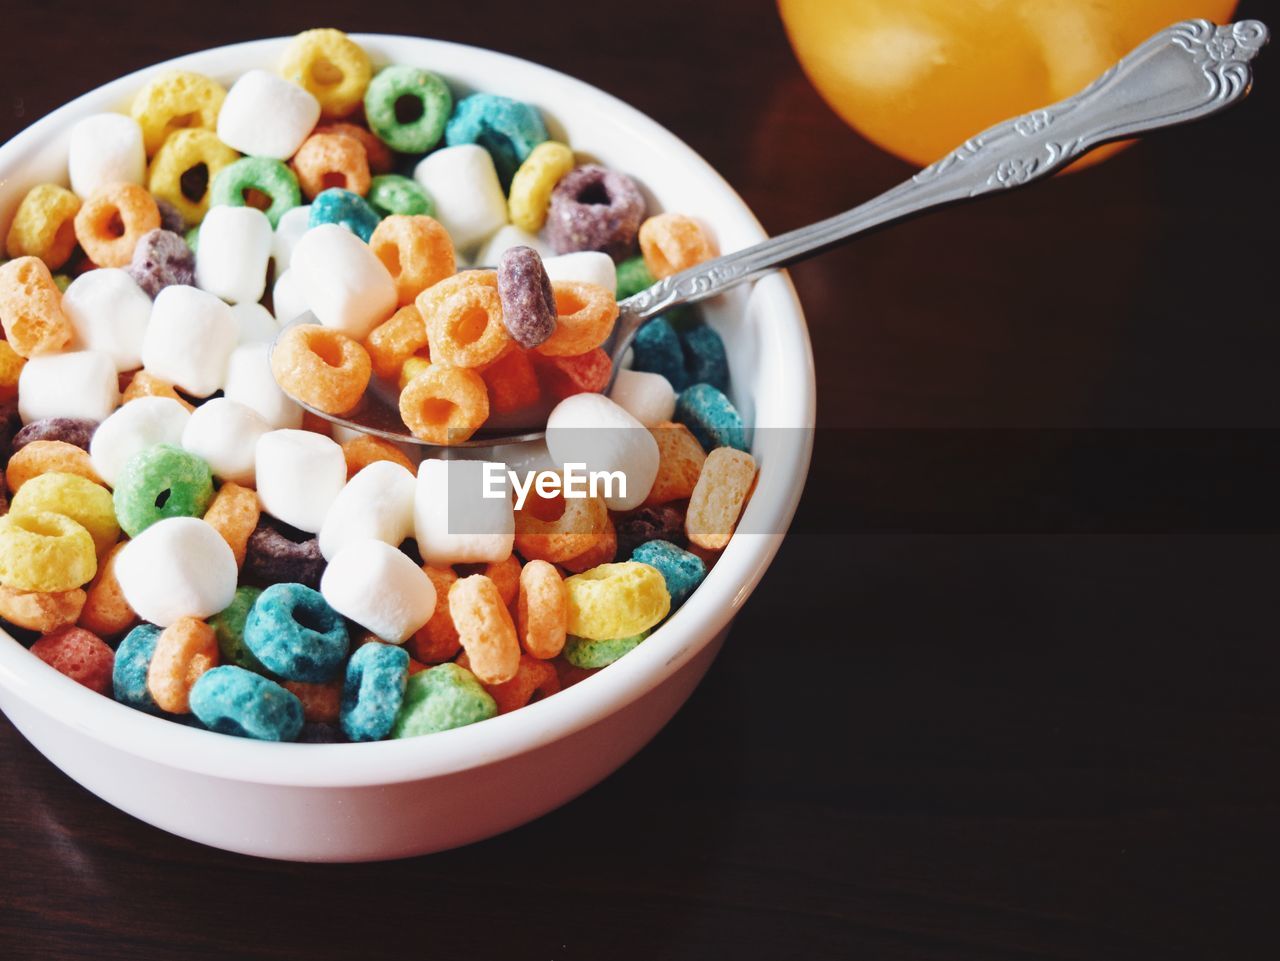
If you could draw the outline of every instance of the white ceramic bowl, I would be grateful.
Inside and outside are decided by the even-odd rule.
[[[706,305],[707,318],[726,338],[739,408],[757,429],[754,441],[762,472],[740,531],[694,596],[640,647],[615,664],[552,698],[473,726],[414,739],[362,744],[311,745],[261,743],[194,730],[131,710],[62,676],[0,631],[0,708],[34,745],[68,775],[108,802],[160,828],[219,848],[281,859],[331,861],[386,859],[430,852],[485,838],[531,820],[595,785],[639,750],[681,706],[713,661],[732,618],[765,572],[795,511],[808,467],[815,405],[812,355],[800,306],[787,276],[778,273]],[[726,252],[764,239],[763,231],[743,202],[706,162],[660,125],[598,89],[536,64],[477,48],[408,37],[358,36],[377,64],[406,62],[439,72],[459,91],[481,89],[530,101],[542,110],[553,135],[577,151],[637,177],[659,208],[693,213],[712,226]],[[39,181],[65,182],[68,131],[75,120],[97,111],[122,110],[155,67],[120,79],[65,105],[0,148],[0,227],[6,227],[22,194]],[[248,68],[273,68],[287,40],[272,39],[214,49],[168,62],[229,82]]]

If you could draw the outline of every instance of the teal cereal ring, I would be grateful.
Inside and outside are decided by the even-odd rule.
[[[365,199],[350,191],[339,188],[328,188],[316,195],[311,204],[308,224],[310,228],[331,223],[344,226],[367,244],[382,217]]]
[[[340,706],[340,723],[343,731],[352,742],[381,740],[389,734],[400,710],[408,677],[409,656],[401,647],[380,643],[367,643],[357,649],[347,664]]]
[[[742,451],[748,451],[745,426],[741,416],[732,403],[722,391],[707,383],[697,383],[683,390],[678,396],[674,420],[688,427],[706,451],[723,446],[732,447]]]
[[[147,686],[149,667],[162,629],[152,624],[143,623],[137,626],[125,636],[117,648],[113,666],[112,679],[113,693],[115,700],[132,708],[159,716],[164,713],[155,702]]]
[[[647,630],[631,637],[601,640],[594,640],[573,635],[567,637],[562,653],[566,661],[575,667],[587,669],[601,668],[609,665],[636,648],[651,632]]]
[[[364,100],[366,119],[371,130],[392,149],[404,153],[423,153],[434,147],[440,140],[453,105],[452,94],[444,80],[428,71],[408,66],[389,66],[377,73],[368,85]]]
[[[493,717],[498,713],[496,703],[471,672],[454,663],[448,662],[413,675],[408,681],[402,705],[391,730],[391,738],[415,737],[464,726]]]
[[[304,720],[302,704],[298,697],[277,683],[263,676],[235,666],[220,666],[207,671],[197,680],[190,693],[190,710],[208,729],[219,733],[267,741],[294,741],[301,732]]]
[[[281,161],[260,157],[244,157],[223,168],[216,176],[211,187],[210,201],[212,205],[248,206],[254,192],[264,195],[271,201],[265,212],[272,226],[277,226],[282,215],[288,210],[301,204],[301,191],[296,177],[292,170]]]
[[[245,624],[244,639],[248,647],[263,665],[275,675],[287,680],[309,683],[324,683],[339,676],[349,648],[349,636],[344,619],[330,607],[319,592],[297,583],[279,583],[268,587],[253,604]]]
[[[120,526],[132,539],[159,520],[176,517],[203,517],[214,495],[211,470],[202,459],[174,445],[160,444],[141,450],[127,461],[117,481],[113,496],[113,503]]]
[[[257,599],[263,592],[261,588],[250,586],[237,587],[231,604],[207,621],[215,634],[223,662],[244,668],[256,673],[267,674],[267,670],[249,649],[244,638],[245,626],[250,611]]]
[[[395,215],[414,216],[420,215],[435,216],[434,204],[423,188],[412,179],[396,174],[383,174],[372,178],[367,200],[381,216]]]
[[[505,187],[510,184],[516,171],[537,145],[548,140],[547,130],[538,111],[529,104],[492,94],[477,93],[460,100],[446,126],[445,137],[447,145],[478,144],[491,154],[501,182]]]

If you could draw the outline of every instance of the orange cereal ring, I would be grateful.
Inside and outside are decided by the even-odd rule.
[[[338,330],[314,324],[300,324],[287,328],[280,334],[271,352],[270,365],[275,379],[286,392],[320,411],[336,415],[350,410],[359,402],[367,387],[372,373],[370,355],[360,343]]]
[[[129,374],[127,383],[122,386],[122,404],[144,397],[166,397],[177,401],[190,412],[195,410],[194,406],[180,394],[172,384],[157,377],[143,369]]]
[[[399,410],[404,423],[415,436],[430,443],[445,446],[462,442],[470,438],[489,417],[488,397],[484,382],[475,371],[432,363],[423,373],[413,378],[400,393]]]
[[[358,138],[336,133],[315,133],[308,137],[294,155],[291,164],[301,189],[307,199],[314,199],[316,195],[329,188],[340,188],[363,196],[369,191],[371,176],[365,148]]]
[[[598,285],[586,282],[561,280],[552,282],[557,312],[557,327],[550,337],[535,349],[545,356],[572,356],[585,354],[604,343],[611,332],[618,315],[618,306],[613,293]]]
[[[138,616],[127,602],[115,573],[115,561],[126,543],[120,543],[111,549],[100,562],[97,573],[87,589],[87,598],[79,619],[79,626],[105,638],[121,635],[131,628],[138,620]]]
[[[411,304],[425,290],[455,274],[456,257],[452,241],[444,227],[435,219],[426,215],[391,215],[380,221],[369,239],[369,246],[387,268],[395,282],[400,305]],[[496,291],[496,272],[492,283]]]
[[[562,561],[560,566],[572,573],[580,573],[602,564],[611,563],[615,560],[618,548],[617,531],[612,520],[606,516],[605,524],[597,543],[580,555]]]
[[[405,647],[413,658],[425,664],[442,663],[452,659],[460,648],[460,639],[447,602],[449,590],[459,578],[452,568],[424,565],[422,569],[431,581],[439,599],[431,619],[405,643]]]
[[[653,486],[645,501],[645,505],[657,505],[688,498],[692,495],[707,457],[701,445],[685,425],[671,422],[663,422],[649,429],[657,442],[659,453],[659,467]]]
[[[500,684],[481,684],[497,704],[498,714],[509,713],[537,700],[553,695],[560,690],[559,674],[551,663],[526,655],[521,655],[517,672],[513,678]],[[469,656],[464,653],[455,662],[474,673]]]
[[[91,261],[101,267],[126,267],[130,265],[135,246],[142,235],[161,226],[159,209],[151,194],[138,184],[119,183],[103,186],[87,200],[75,217],[75,235]]]
[[[17,399],[20,374],[27,360],[14,350],[7,340],[0,340],[0,402]]]
[[[639,242],[645,264],[654,278],[659,280],[702,263],[717,256],[716,245],[700,224],[692,218],[678,213],[665,213],[648,218],[639,229]]]
[[[40,258],[51,271],[64,265],[74,250],[76,243],[74,220],[81,206],[79,198],[70,190],[55,184],[40,184],[28,191],[19,204],[6,238],[6,252],[10,258],[32,256]]]
[[[420,294],[415,302],[426,324],[429,347],[433,361],[461,368],[480,367],[497,359],[513,342],[503,322],[502,307],[497,288],[497,272],[490,270],[463,271],[437,283]]]
[[[709,550],[719,550],[725,547],[732,535],[755,480],[756,464],[751,455],[733,448],[721,447],[714,450],[708,455],[697,483],[691,495],[685,521],[686,533],[691,543]]]
[[[362,434],[341,445],[347,468],[348,480],[369,464],[380,461],[387,461],[398,464],[413,473],[417,473],[415,467],[406,455],[390,441],[369,435]]]
[[[330,724],[337,723],[339,717],[343,683],[339,680],[322,683],[311,683],[281,680],[282,686],[299,698],[302,704],[304,718],[305,722]]]
[[[510,413],[536,405],[541,400],[542,392],[537,374],[527,352],[520,349],[511,349],[481,370],[481,375],[487,385],[491,412],[498,414]]]
[[[458,579],[449,589],[448,605],[462,645],[470,660],[470,669],[483,684],[498,684],[511,680],[517,673],[520,661],[520,649],[513,620],[495,584],[486,575],[478,574]]]
[[[604,535],[604,529],[609,523],[607,510],[603,499],[596,497],[568,498],[558,495],[553,498],[542,498],[531,492],[524,508],[515,512],[515,549],[527,560],[538,559],[556,563],[576,557],[597,546]]]
[[[314,130],[314,134],[328,134],[349,136],[359,141],[365,150],[370,174],[385,174],[394,170],[395,160],[391,149],[384,143],[368,128],[349,122],[332,122],[319,124]]]
[[[482,573],[495,583],[504,604],[509,607],[518,600],[519,582],[522,566],[515,554],[507,556],[506,560],[479,565],[480,569],[477,573]],[[463,565],[464,572],[471,573],[471,565]]]
[[[88,451],[63,441],[37,440],[26,445],[12,455],[5,473],[10,493],[15,495],[26,481],[49,472],[59,472],[77,475],[100,485],[106,486],[93,467]]]
[[[0,265],[0,323],[10,347],[19,355],[26,358],[42,353],[58,351],[72,339],[73,329],[61,306],[62,296],[44,262],[37,257],[27,256]]]
[[[567,594],[561,575],[550,562],[534,559],[525,564],[520,573],[517,613],[518,637],[524,650],[533,657],[547,659],[556,657],[564,646],[567,628]]]
[[[49,592],[24,591],[0,585],[0,617],[12,624],[25,629],[47,633],[61,627],[75,624],[80,617],[86,601],[86,592],[79,588]]]
[[[147,673],[147,687],[158,707],[171,713],[189,713],[189,697],[191,689],[200,676],[219,664],[219,650],[214,630],[206,623],[194,617],[182,617],[163,630],[157,639],[155,648]]]
[[[427,346],[428,341],[425,323],[415,305],[410,304],[400,308],[387,320],[373,329],[365,340],[365,347],[369,354],[374,373],[381,378],[395,377],[401,370],[406,361]]]
[[[173,70],[159,75],[146,84],[135,96],[130,112],[142,129],[145,148],[148,156],[154,155],[172,132],[187,128],[201,128],[212,131],[216,129],[217,118],[227,91],[220,84],[206,76],[189,71]]]
[[[212,183],[222,170],[239,159],[240,154],[220,140],[210,129],[183,129],[175,132],[166,139],[153,159],[149,168],[147,186],[154,197],[172,204],[182,215],[188,227],[198,225],[206,215],[210,204]]]
[[[207,510],[203,519],[217,531],[231,548],[238,567],[243,567],[249,539],[256,528],[261,516],[261,509],[256,491],[227,481],[221,486]]]

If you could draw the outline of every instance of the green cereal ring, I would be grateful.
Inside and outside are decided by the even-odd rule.
[[[249,612],[257,598],[263,593],[263,589],[253,586],[243,586],[236,589],[233,600],[228,607],[208,620],[209,625],[214,631],[223,661],[266,676],[269,672],[246,645],[244,638],[244,631]]]
[[[497,715],[497,703],[484,689],[472,673],[454,663],[447,662],[414,675],[407,682],[402,705],[391,730],[391,738],[413,737],[465,726]]]
[[[439,142],[453,106],[452,95],[446,83],[439,77],[427,71],[407,66],[388,66],[374,76],[366,91],[364,100],[366,119],[371,130],[392,149],[404,153],[425,153]]]
[[[56,287],[63,293],[65,293],[72,280],[67,274],[55,274],[52,278]]]
[[[617,264],[616,298],[620,301],[652,286],[656,281],[648,269],[642,256],[636,255]]]
[[[609,665],[634,649],[649,636],[651,631],[647,630],[636,635],[624,638],[601,640],[593,640],[572,635],[567,636],[562,653],[565,659],[572,665],[579,668],[590,669],[601,668]]]
[[[410,178],[395,174],[385,174],[373,177],[367,198],[370,204],[383,216],[397,215],[414,216],[421,215],[434,216],[435,212],[434,205],[422,187]]]
[[[131,537],[135,537],[152,524],[163,519],[175,517],[202,517],[214,495],[210,468],[203,460],[175,445],[159,444],[142,450],[127,461],[117,481],[113,496],[113,503],[120,526]]]
[[[280,217],[288,210],[301,204],[301,192],[297,179],[292,170],[281,161],[260,157],[244,157],[223,168],[215,177],[211,189],[211,205],[246,206],[249,202],[248,192],[252,190],[266,195],[272,201],[265,212],[272,226],[277,227]]]

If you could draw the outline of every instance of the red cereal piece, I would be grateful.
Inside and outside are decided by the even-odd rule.
[[[529,355],[518,348],[512,348],[479,372],[488,390],[491,413],[501,414],[510,413],[534,406],[541,400],[542,392],[536,371]]]
[[[561,689],[559,675],[553,663],[536,658],[522,653],[516,675],[508,681],[496,684],[481,684],[496,702],[499,714],[505,714],[523,707],[533,702],[555,694]],[[469,658],[464,651],[455,662],[471,671]]]
[[[559,400],[578,393],[603,391],[609,381],[612,371],[612,363],[608,354],[600,347],[586,353],[565,357],[548,357],[535,355],[538,373],[543,387],[547,393]]]
[[[53,668],[81,684],[103,695],[110,695],[112,688],[112,675],[114,664],[114,652],[101,638],[82,628],[67,626],[41,637],[31,648],[31,652]]]

